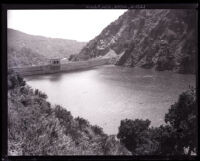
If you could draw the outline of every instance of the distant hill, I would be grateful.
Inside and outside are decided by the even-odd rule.
[[[149,10],[138,9],[136,10],[129,10],[122,15],[115,21],[109,25],[96,37],[89,42],[87,44],[81,51],[78,55],[71,56],[70,60],[74,61],[81,60],[86,60],[95,57],[103,56],[110,52],[110,51],[114,51],[117,55],[120,55],[120,57],[116,64],[118,65],[127,66],[131,67],[138,66],[145,68],[154,68],[161,71],[164,70],[171,70],[176,71],[180,73],[195,73],[195,55],[197,55],[197,12],[194,10],[182,10],[184,9],[172,10],[163,9]]]
[[[13,47],[9,47],[8,45],[8,48],[7,53],[8,53],[7,57],[8,67],[21,67],[26,66],[41,65],[45,65],[48,61],[47,57],[45,57],[35,52],[34,52],[29,48],[24,47],[17,49]]]
[[[46,38],[48,37],[30,35],[16,30],[10,29],[7,30],[8,44],[8,65],[10,66],[14,66],[35,65],[42,64],[46,63],[47,59],[52,58],[67,58],[72,54],[77,54],[83,47],[86,43],[84,42],[80,42],[73,40],[62,39],[54,38]]]

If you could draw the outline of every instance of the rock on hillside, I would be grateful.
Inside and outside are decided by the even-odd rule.
[[[122,54],[116,64],[118,65],[127,66],[131,67],[138,66],[146,68],[150,68],[155,67],[156,70],[173,70],[182,73],[195,73],[195,56],[197,53],[197,12],[194,10],[185,10],[181,9],[175,10],[159,9],[154,10],[129,10],[108,26],[96,37],[87,44],[76,57],[75,55],[72,60],[85,60],[89,59],[93,57],[103,56],[107,54],[111,49],[118,55]]]

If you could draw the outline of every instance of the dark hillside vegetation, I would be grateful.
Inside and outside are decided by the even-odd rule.
[[[91,125],[88,121],[83,118],[79,117],[74,118],[69,111],[58,105],[52,106],[47,100],[47,95],[37,89],[33,90],[19,75],[11,71],[8,74],[8,151],[9,155],[132,155],[160,155],[164,156],[179,155],[191,155],[197,153],[197,141],[198,137],[197,122],[197,106],[195,89],[191,88],[187,91],[182,93],[179,97],[178,101],[171,106],[165,116],[165,122],[166,124],[159,127],[154,127],[150,126],[151,121],[147,119],[148,120],[137,119],[133,120],[129,119],[122,120],[119,129],[117,136],[119,140],[117,140],[115,135],[109,136],[103,132],[102,128],[96,125]]]
[[[179,97],[178,101],[171,106],[168,112],[165,116],[166,125],[162,125],[159,127],[150,127],[150,120],[144,120],[138,119],[132,120],[128,119],[122,120],[119,128],[119,132],[117,136],[120,140],[127,148],[127,149],[131,151],[133,155],[159,155],[163,156],[172,155],[186,155],[197,154],[198,132],[197,104],[196,99],[195,89],[191,88],[191,89],[187,91],[182,93]]]
[[[53,106],[46,100],[47,96],[46,94],[38,90],[34,90],[29,86],[26,83],[19,75],[11,71],[8,75],[8,154],[11,155],[130,155],[131,153],[122,145],[115,139],[111,136],[106,135],[100,127],[96,125],[92,125],[86,120],[80,117],[74,118],[69,111],[58,105]]]

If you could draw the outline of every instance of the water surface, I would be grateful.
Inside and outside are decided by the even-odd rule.
[[[71,112],[74,117],[80,116],[88,120],[92,124],[96,124],[102,127],[107,134],[116,134],[121,120],[126,118],[133,119],[139,118],[140,119],[147,119],[151,120],[151,125],[158,126],[164,123],[164,116],[171,104],[173,104],[178,98],[179,94],[188,89],[189,85],[195,85],[195,75],[187,75],[179,74],[167,71],[159,72],[151,69],[131,68],[122,67],[110,65],[104,65],[106,66],[101,66],[88,70],[64,73],[60,73],[40,76],[30,76],[25,78],[28,84],[34,88],[39,89],[48,95],[48,101],[54,104],[58,104],[64,107]]]

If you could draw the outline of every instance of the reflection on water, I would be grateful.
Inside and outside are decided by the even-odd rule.
[[[60,74],[52,75],[51,76],[50,78],[49,76],[49,80],[53,82],[55,81],[59,81],[61,79],[62,75],[61,72]]]
[[[96,124],[102,127],[107,134],[116,134],[118,130],[118,126],[120,125],[120,120],[127,118],[132,119],[138,118],[145,119],[150,119],[153,126],[158,126],[164,123],[164,116],[171,104],[173,104],[177,99],[180,93],[188,89],[189,85],[195,85],[195,75],[187,75],[177,74],[169,71],[159,72],[150,69],[132,68],[128,68],[110,65],[102,66],[89,70],[66,73],[59,73],[50,75],[26,77],[27,83],[33,87],[41,90],[48,94],[48,100],[53,104],[60,104],[72,113],[73,116],[80,116],[89,120],[92,124]]]

